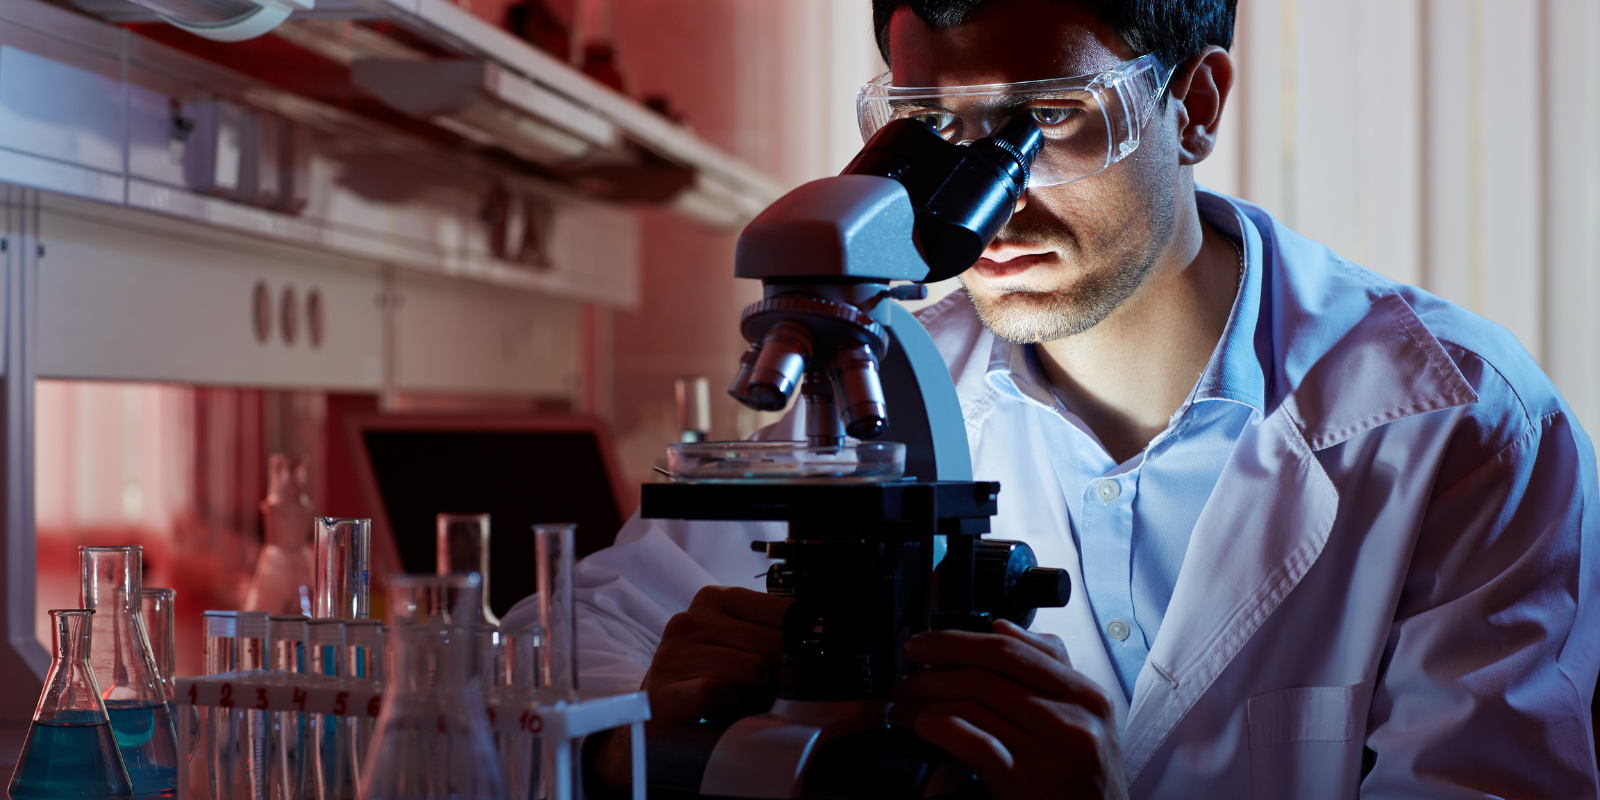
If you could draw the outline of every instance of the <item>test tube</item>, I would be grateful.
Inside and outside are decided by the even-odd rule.
[[[317,618],[350,619],[369,617],[370,584],[369,571],[370,541],[370,519],[319,517],[315,519],[316,537],[316,590],[313,616]]]
[[[345,675],[350,678],[373,680],[377,681],[382,679],[382,622],[371,619],[345,620],[346,670]]]
[[[535,540],[537,604],[539,622],[545,636],[541,668],[544,678],[541,688],[545,702],[567,701],[574,702],[578,699],[577,656],[574,609],[574,539],[575,525],[563,523],[534,525]]]
[[[486,513],[468,514],[441,513],[436,515],[437,547],[437,574],[444,575],[455,573],[476,572],[480,575],[482,588],[480,605],[482,620],[490,626],[499,626],[499,618],[490,610],[489,597],[490,515]]]
[[[344,733],[340,718],[332,715],[313,714],[311,733],[311,757],[303,796],[307,800],[346,800],[354,794],[351,784]],[[307,660],[312,676],[320,676],[319,682],[337,684],[343,672],[346,645],[344,621],[336,619],[312,619],[307,624]]]
[[[237,733],[237,753],[234,770],[234,799],[239,800],[267,800],[268,764],[267,718],[264,711],[249,708],[249,698],[240,698],[234,712],[234,723]],[[240,673],[263,673],[268,666],[270,618],[267,611],[239,611],[236,616],[238,663],[237,668]]]
[[[269,658],[269,670],[287,674],[299,674],[306,672],[305,657],[306,626],[308,618],[302,615],[272,615],[270,618],[271,650]]]
[[[517,714],[522,709],[537,703],[539,688],[544,682],[539,668],[543,660],[544,632],[537,627],[511,631],[498,630],[493,644],[491,666],[484,671],[485,696],[489,705],[499,713]],[[535,800],[539,795],[541,776],[540,742],[537,736],[525,730],[511,732],[497,732],[495,736],[504,778],[511,800]]]
[[[165,687],[169,702],[174,699],[175,683],[175,641],[174,610],[175,590],[167,588],[144,587],[141,596],[142,610],[152,648],[152,654]]]
[[[351,680],[381,681],[382,677],[382,624],[379,620],[361,619],[345,621],[345,647],[346,653],[345,676]],[[361,770],[365,763],[367,750],[372,736],[375,722],[372,718],[359,715],[352,715],[346,719],[346,733],[349,750],[349,762],[351,774],[359,783]]]
[[[271,800],[300,800],[304,777],[303,743],[306,735],[305,715],[292,711],[274,711],[273,732],[276,748],[271,760],[268,782],[268,794]],[[296,680],[292,677],[306,672],[305,661],[307,618],[301,615],[273,615],[270,619],[271,648],[270,668],[285,680]]]
[[[232,710],[218,707],[200,708],[203,753],[208,765],[204,782],[190,784],[209,786],[212,797],[218,800],[232,800],[235,739]],[[237,611],[204,611],[204,666],[207,675],[219,675],[234,672],[237,668]]]

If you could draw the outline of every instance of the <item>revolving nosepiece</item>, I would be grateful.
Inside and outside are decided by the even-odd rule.
[[[785,321],[774,325],[765,334],[740,401],[757,410],[779,411],[786,407],[790,398],[797,387],[813,352],[813,336],[803,325]]]

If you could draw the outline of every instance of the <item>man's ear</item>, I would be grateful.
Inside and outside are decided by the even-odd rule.
[[[1220,47],[1209,46],[1191,58],[1174,76],[1169,93],[1178,106],[1177,121],[1180,165],[1193,165],[1207,158],[1215,148],[1217,131],[1234,79],[1234,69],[1229,53]]]

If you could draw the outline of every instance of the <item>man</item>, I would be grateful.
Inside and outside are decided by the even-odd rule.
[[[1595,797],[1597,784],[1588,713],[1600,658],[1594,606],[1597,481],[1592,446],[1546,377],[1506,331],[1424,292],[1391,283],[1286,230],[1258,207],[1195,189],[1191,167],[1211,153],[1232,84],[1232,0],[874,0],[879,39],[897,87],[1007,84],[1100,73],[1152,52],[1173,71],[1133,154],[1090,178],[1030,191],[956,294],[919,315],[946,357],[963,405],[977,478],[1002,482],[995,537],[1028,541],[1043,564],[1069,569],[1075,590],[1068,608],[1041,610],[1031,632],[997,623],[995,633],[931,632],[906,647],[919,669],[897,686],[891,718],[971,766],[995,797]],[[587,686],[648,689],[657,726],[760,712],[770,704],[784,600],[751,591],[766,563],[746,550],[744,540],[781,538],[778,526],[635,521],[581,568],[581,642]],[[618,736],[597,744],[601,773],[615,777],[627,744]],[[995,106],[1031,114],[1026,86]],[[974,112],[929,103],[930,122]]]

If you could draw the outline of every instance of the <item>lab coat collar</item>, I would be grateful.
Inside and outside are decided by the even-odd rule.
[[[1476,402],[1476,395],[1437,340],[1391,285],[1283,228],[1255,206],[1211,195],[1240,209],[1248,242],[1262,253],[1264,286],[1256,343],[1276,354],[1270,382],[1277,390],[1260,425],[1247,425],[1196,524],[1163,624],[1135,686],[1121,740],[1128,778],[1134,780],[1177,724],[1308,571],[1322,552],[1339,510],[1340,496],[1314,453],[1403,417]]]

